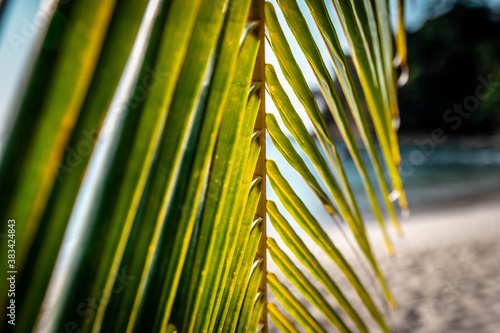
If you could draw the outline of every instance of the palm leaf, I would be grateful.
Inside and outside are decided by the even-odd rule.
[[[298,332],[294,325],[283,315],[273,303],[268,303],[268,307],[267,307],[269,315],[272,320],[276,326],[279,330],[285,333],[294,333]]]
[[[324,328],[310,313],[304,306],[301,302],[296,299],[294,295],[290,292],[284,284],[278,280],[276,276],[272,273],[268,273],[268,277],[267,277],[270,289],[276,297],[280,302],[305,330],[311,333],[318,332],[327,332]]]
[[[212,318],[218,327],[215,330],[222,332],[231,304],[234,304],[233,299],[238,296],[238,291],[243,289],[241,287],[245,281],[243,277],[249,275],[245,270],[245,262],[248,269],[250,262],[248,256],[256,252],[253,246],[248,247],[249,243],[249,235],[251,235],[253,227],[260,223],[261,219],[254,221],[253,219],[261,193],[261,187],[257,185],[261,182],[260,176],[252,182],[250,191],[242,220],[242,226],[239,231],[236,243],[239,247],[236,254],[231,261],[231,266],[229,272],[228,286],[222,293],[221,303],[225,306],[216,316],[213,314]],[[259,144],[253,143],[253,146],[260,148]],[[238,314],[232,313],[230,318],[234,317]],[[262,261],[260,258],[256,261]]]
[[[330,277],[326,271],[285,219],[280,213],[273,201],[268,201],[268,210],[272,224],[286,245],[299,260],[320,283],[324,285],[327,290],[337,301],[343,310],[349,315],[360,331],[366,331],[366,328],[359,316],[350,304],[334,281]],[[366,291],[360,285],[358,293],[376,320],[384,330],[388,330],[386,324],[374,305]],[[350,268],[346,266],[347,275],[353,274]]]
[[[389,305],[395,303],[373,254],[362,215],[337,147],[291,48],[272,5],[260,0],[129,0],[75,1],[51,8],[50,21],[40,29],[35,49],[11,113],[13,119],[2,143],[0,159],[0,217],[16,219],[16,267],[19,277],[16,304],[19,312],[18,331],[60,331],[72,328],[84,332],[269,332],[268,315],[283,332],[297,332],[295,322],[311,333],[329,331],[294,294],[296,290],[340,332],[349,332],[353,324],[360,333],[370,330],[325,267],[331,262],[337,266],[382,331],[389,332],[385,319],[348,261],[266,153],[266,134],[291,166],[301,176],[336,225],[345,220],[362,254],[375,276]],[[406,70],[406,45],[401,5],[398,9],[398,28],[394,37],[389,24],[386,0],[332,1],[356,69],[351,70],[324,0],[305,1],[321,36],[349,107],[343,107],[330,72],[296,0],[278,0],[281,12],[313,71],[348,150],[363,181],[365,191],[384,236],[388,250],[393,252],[382,214],[386,211],[396,231],[400,231],[391,198],[398,196],[401,208],[407,205],[397,167],[400,159],[396,131],[399,115],[396,96],[397,85],[393,57]],[[265,64],[265,37],[274,52],[286,80],[304,108],[315,133],[310,133],[282,85],[273,66]],[[267,177],[280,202],[302,230],[295,230],[273,202],[265,200]],[[327,255],[327,260],[319,260],[300,236],[305,232]],[[282,128],[274,115],[265,113],[266,89],[286,127]],[[281,272],[286,282],[267,270],[267,252]],[[285,247],[268,237],[266,215]],[[8,283],[3,281],[0,302],[6,307]],[[281,307],[268,303],[268,286]],[[299,155],[287,132],[307,156]],[[13,331],[4,318],[1,331]],[[0,1],[0,18],[5,19],[4,2]],[[320,293],[314,282],[323,285],[328,293]],[[360,154],[365,147],[371,164]],[[2,244],[1,255],[7,256],[8,248]],[[330,297],[339,304],[338,310],[331,305]],[[0,265],[7,272],[7,260]],[[307,277],[299,263],[311,274]],[[379,158],[377,142],[383,151]],[[384,178],[386,168],[391,182]],[[284,308],[294,320],[280,311]]]
[[[361,99],[356,89],[354,75],[348,71],[349,66],[341,48],[339,41],[334,29],[331,21],[326,14],[326,7],[321,1],[308,1],[309,7],[327,45],[331,57],[334,64],[334,68],[348,102],[361,137],[366,148],[375,171],[377,183],[379,187],[391,221],[399,235],[401,232],[393,205],[390,201],[388,188],[384,178],[382,168],[368,124],[366,117],[362,109]],[[373,206],[377,205],[373,189],[369,186],[365,185],[371,202]],[[361,174],[365,184],[369,184],[369,180],[366,174]],[[381,221],[381,215],[379,211],[375,209],[375,213],[379,222]]]
[[[145,9],[145,1],[138,3],[124,2],[118,6],[108,32],[108,41],[103,46],[102,52],[84,104],[68,145],[73,150],[67,150],[62,160],[63,166],[59,172],[42,219],[25,267],[32,270],[25,273],[28,277],[37,271],[38,285],[34,286],[26,281],[26,288],[21,281],[20,290],[25,290],[26,300],[26,306],[20,315],[28,319],[22,323],[32,322],[36,317],[44,295],[44,290],[48,284],[49,280],[72,208],[94,143],[93,129],[98,128],[109,105],[123,70],[142,16],[137,10],[138,5]],[[81,158],[80,163],[70,169],[67,163],[73,158]],[[123,33],[125,24],[128,28],[127,33]],[[106,73],[101,69],[106,68]],[[21,299],[25,296],[17,296]]]
[[[283,177],[279,171],[276,164],[272,161],[268,161],[268,173],[271,184],[281,202],[299,225],[330,258],[339,268],[348,279],[351,284],[376,319],[382,323],[380,314],[370,297],[353,270],[316,220],[312,215],[304,204],[293,191],[288,183]],[[383,279],[376,263],[372,263],[381,284],[385,289],[385,283]],[[367,242],[360,240],[360,246],[362,251],[370,255],[370,251]],[[387,288],[384,292],[389,299],[391,296]]]
[[[210,260],[221,260],[220,246],[225,247],[226,237],[218,238],[213,237],[221,227],[221,235],[228,231],[230,221],[225,220],[221,222],[221,217],[227,207],[224,203],[233,205],[233,201],[238,193],[239,187],[229,187],[231,173],[242,169],[237,166],[233,167],[235,159],[238,159],[235,142],[245,142],[235,140],[244,140],[245,134],[241,132],[241,128],[244,123],[254,124],[256,114],[253,109],[247,109],[243,117],[240,110],[245,109],[252,71],[259,44],[258,39],[252,34],[248,34],[246,52],[241,53],[244,58],[240,71],[236,74],[230,94],[230,100],[222,123],[214,158],[215,157],[210,179],[207,188],[207,197],[201,222],[200,238],[198,242],[189,290],[188,303],[189,315],[185,317],[186,331],[192,331],[195,322],[190,319],[198,313],[202,298],[205,284],[208,279],[207,275],[210,267]],[[247,139],[248,145],[251,139],[251,132]],[[246,158],[238,154],[241,162]],[[216,271],[212,274],[221,274]],[[205,260],[208,256],[209,260]]]
[[[69,141],[91,82],[92,77],[98,61],[101,49],[114,9],[114,1],[104,2],[94,1],[85,6],[81,2],[74,4],[73,15],[74,19],[82,22],[78,29],[67,29],[63,35],[56,32],[50,34],[58,34],[62,39],[56,64],[52,67],[53,72],[43,96],[38,92],[28,89],[28,93],[33,93],[40,104],[37,108],[40,115],[32,134],[22,161],[16,160],[19,155],[13,154],[12,159],[2,157],[2,189],[6,182],[15,183],[11,190],[16,192],[9,198],[8,214],[4,211],[2,216],[14,216],[20,222],[16,224],[16,238],[19,244],[16,262],[19,267],[23,267],[40,225],[40,221],[48,203],[51,191],[56,181],[57,174],[54,170],[54,165],[61,165],[66,147]],[[33,101],[29,94],[25,97],[23,107],[28,108]],[[18,172],[24,176],[6,180]],[[6,271],[8,262],[2,261],[0,266]],[[7,283],[2,282],[2,291],[6,294]],[[19,171],[9,169],[20,167]],[[16,145],[17,141],[10,144]]]
[[[349,330],[343,321],[331,307],[318,290],[309,282],[307,278],[294,264],[291,260],[279,247],[273,238],[268,238],[268,249],[270,254],[274,261],[290,282],[292,282],[311,303],[318,308],[332,324],[336,327],[339,332],[349,332]]]
[[[333,86],[333,82],[328,72],[310,32],[307,27],[306,21],[300,13],[298,5],[295,1],[287,1],[286,5],[282,5],[283,10],[291,28],[299,42],[309,62],[320,79],[319,83],[324,85],[323,92],[328,92],[325,97],[327,101],[331,101],[330,109],[348,148],[357,166],[361,176],[378,222],[382,230],[389,253],[393,252],[391,243],[387,234],[381,212],[375,197],[374,190],[368,178],[368,174],[360,152],[355,141],[351,130],[347,122],[347,117],[345,111],[343,110]],[[268,83],[272,84],[271,80],[268,75]]]
[[[365,95],[370,113],[379,141],[395,193],[399,196],[399,202],[402,209],[407,209],[407,204],[401,181],[396,165],[399,161],[397,147],[390,147],[395,144],[394,140],[391,141],[389,132],[394,130],[393,126],[387,120],[387,113],[392,113],[387,103],[389,99],[387,95],[387,91],[384,92],[377,81],[385,81],[387,78],[385,71],[383,75],[377,76],[373,60],[368,53],[369,48],[367,48],[363,45],[355,45],[351,39],[347,39],[352,58]],[[354,13],[353,4],[347,1],[341,1],[335,0],[334,5],[337,16],[341,22],[344,32],[349,36],[363,36],[363,29],[359,27],[363,22],[357,21]],[[365,4],[366,16],[372,31],[371,40],[378,41],[378,34],[371,24],[375,18],[370,2],[365,0]],[[361,6],[358,5],[355,7],[362,11]],[[391,50],[383,50],[387,53],[391,53]],[[380,15],[387,14],[387,11],[379,14]],[[368,16],[371,12],[372,16]],[[383,18],[387,21],[387,17]]]

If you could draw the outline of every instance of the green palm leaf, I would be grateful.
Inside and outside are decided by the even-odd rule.
[[[318,332],[327,332],[322,326],[285,286],[277,278],[273,273],[268,273],[268,277],[267,277],[270,289],[280,302],[287,310],[298,322],[303,328],[307,331],[311,333]]]
[[[296,232],[292,228],[278,210],[274,202],[268,200],[268,210],[272,224],[286,245],[299,260],[320,283],[324,285],[327,290],[337,301],[343,310],[349,315],[360,331],[366,331],[366,328],[359,316],[350,304],[334,281],[330,277],[326,271],[300,238]],[[360,283],[358,287],[358,293],[367,307],[376,320],[381,326],[384,331],[388,330],[383,318],[377,310],[369,296]],[[346,266],[346,275],[354,274],[350,268]]]
[[[322,228],[303,203],[291,188],[289,184],[283,177],[279,171],[276,164],[272,161],[268,161],[267,165],[269,178],[273,188],[281,202],[299,225],[330,258],[339,268],[344,274],[365,303],[374,317],[380,319],[380,314],[367,292],[350,266]],[[362,250],[366,256],[373,258],[371,264],[376,273],[380,283],[388,300],[392,300],[392,297],[382,277],[368,244],[358,235],[358,241]]]
[[[366,260],[389,305],[396,305],[374,256],[359,205],[347,175],[346,164],[332,136],[292,49],[289,38],[295,38],[311,67],[358,172],[389,252],[393,251],[384,220],[385,211],[397,232],[401,232],[391,198],[399,196],[399,205],[406,210],[406,200],[397,167],[400,161],[396,130],[399,119],[395,62],[406,72],[406,45],[401,4],[397,12],[398,27],[394,36],[389,24],[387,1],[379,0],[332,1],[343,31],[336,31],[324,0],[305,0],[322,40],[315,40],[296,0],[277,1],[293,36],[285,35],[273,6],[261,0],[90,0],[75,0],[52,8],[36,46],[13,108],[8,111],[12,119],[0,152],[0,217],[15,220],[18,319],[16,330],[51,332],[73,330],[86,332],[269,332],[268,316],[282,332],[298,332],[295,322],[310,333],[328,331],[311,312],[314,307],[340,332],[371,330],[324,267],[335,264],[382,331],[390,332],[387,323],[355,271],[273,161],[266,157],[266,135],[302,178],[338,228],[343,220],[355,237],[354,252],[358,248]],[[308,129],[279,78],[280,70],[311,121],[314,135]],[[348,107],[343,107],[319,45],[324,42]],[[273,201],[267,201],[267,179],[278,199],[299,227],[295,231]],[[327,255],[325,260],[315,256],[301,236],[305,232]],[[279,62],[279,69],[265,63],[265,37]],[[345,32],[355,70],[349,69],[347,57],[338,39]],[[285,126],[272,114],[266,114],[266,90]],[[282,282],[267,267],[268,254],[282,273]],[[0,283],[2,306],[8,306],[8,282]],[[272,225],[284,247],[267,234]],[[3,332],[14,331],[4,317],[0,323]],[[6,258],[10,250],[2,240],[0,254]],[[3,20],[7,14],[0,0],[0,15]],[[300,155],[291,141],[295,141],[306,156]],[[362,155],[363,147],[368,152],[369,164]],[[299,301],[296,290],[310,303]],[[281,304],[279,308],[267,299],[274,298]],[[0,267],[7,271],[7,261],[2,260]],[[325,288],[326,294],[317,289],[316,282]],[[3,224],[1,232],[7,234],[8,224]]]
[[[20,167],[19,176],[15,178],[15,184],[11,189],[15,192],[9,199],[8,213],[2,212],[1,216],[14,216],[19,221],[16,225],[16,237],[18,244],[17,265],[23,268],[33,243],[57,177],[57,170],[63,159],[66,146],[77,121],[94,72],[114,9],[114,1],[102,2],[94,1],[84,5],[82,1],[73,5],[73,19],[81,23],[77,28],[67,29],[64,34],[50,31],[51,37],[56,33],[61,39],[57,61],[52,69],[51,78],[43,95],[30,89],[27,91],[35,96],[25,95],[23,107],[32,107],[33,97],[39,104],[35,112],[41,115],[32,131],[31,138],[22,161],[14,161],[19,155],[13,154],[12,159],[2,157],[2,189],[7,182],[14,182],[10,177],[18,171],[10,169]],[[5,299],[7,284],[2,281],[2,302]],[[2,260],[0,266],[7,272],[7,262]],[[42,79],[34,76],[34,80]],[[17,141],[10,144],[16,145]]]
[[[279,247],[273,238],[268,238],[268,249],[270,254],[274,261],[290,282],[292,282],[310,302],[318,308],[333,325],[337,328],[339,332],[349,332],[349,330],[343,321],[331,307],[318,290],[310,283],[305,275],[295,266],[291,260]]]
[[[374,190],[368,178],[368,174],[365,165],[362,160],[360,151],[355,141],[351,130],[347,122],[347,118],[346,114],[343,110],[333,86],[333,82],[328,72],[310,32],[309,31],[305,20],[300,13],[299,7],[295,1],[287,1],[286,4],[281,6],[289,23],[310,64],[313,68],[320,79],[319,83],[325,85],[323,90],[326,94],[325,99],[334,103],[330,105],[330,109],[347,146],[348,147],[361,175],[376,217],[383,232],[387,248],[389,253],[393,252],[392,246],[386,231],[382,215],[380,209],[376,200]],[[268,83],[272,84],[277,81],[271,81],[272,75],[268,75]],[[278,82],[275,86],[281,90]]]
[[[281,313],[273,303],[268,303],[268,307],[267,307],[269,314],[270,317],[279,330],[285,333],[294,333],[298,332],[294,325]]]

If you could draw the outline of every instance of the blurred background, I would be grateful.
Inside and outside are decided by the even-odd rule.
[[[496,2],[466,1],[450,2],[436,1],[436,4],[428,4],[426,11],[429,19],[420,27],[409,27],[408,40],[408,61],[411,69],[408,83],[399,92],[401,115],[400,137],[403,157],[402,174],[406,181],[409,198],[415,209],[429,205],[440,205],[473,203],[491,196],[497,200],[500,192],[500,46],[500,8]]]

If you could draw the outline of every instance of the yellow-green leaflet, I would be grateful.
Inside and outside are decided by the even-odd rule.
[[[328,303],[318,290],[310,283],[308,279],[293,263],[290,259],[279,247],[273,238],[268,238],[267,243],[269,252],[274,261],[287,278],[312,304],[316,306],[319,311],[323,313],[328,320],[337,328],[339,332],[350,332],[349,330],[343,321]]]
[[[349,104],[351,111],[353,117],[374,168],[377,182],[380,190],[392,224],[400,236],[401,232],[394,208],[390,200],[388,188],[384,176],[382,166],[375,147],[375,143],[370,130],[368,121],[362,109],[362,101],[355,84],[355,79],[349,68],[348,63],[344,54],[330,18],[326,15],[327,11],[325,6],[321,1],[315,0],[308,0],[307,3],[316,22],[322,33],[323,38],[328,46],[335,70],[345,96]],[[386,243],[388,247],[389,253],[393,253],[393,251],[384,226],[382,214],[379,208],[375,194],[367,174],[361,168],[361,174],[366,190],[368,196],[378,221],[386,238]]]
[[[273,322],[281,332],[288,333],[297,333],[299,332],[295,327],[278,309],[275,304],[271,303],[268,303],[267,309],[270,317],[271,318]]]
[[[297,321],[305,330],[311,333],[326,333],[326,331],[321,325],[310,313],[292,294],[277,278],[273,273],[268,273],[268,283],[271,290],[276,297],[285,308]]]
[[[281,130],[273,114],[266,114],[266,126],[274,145],[287,161],[291,165],[293,166],[311,188],[322,204],[330,214],[337,213],[335,207],[326,194],[322,189],[302,159],[294,149],[291,143]]]
[[[296,221],[311,237],[341,268],[345,268],[344,274],[349,274],[348,279],[359,292],[366,293],[347,263],[322,228],[290,186],[289,184],[283,177],[274,161],[268,159],[267,164],[267,169],[270,182],[276,194],[289,213],[293,216]],[[383,291],[389,303],[394,302],[393,298],[383,277],[372,253],[366,236],[357,229],[355,224],[349,227],[351,227],[361,249],[369,261],[375,273]]]
[[[267,205],[271,223],[286,245],[299,260],[319,282],[323,284],[330,294],[335,297],[342,309],[346,312],[356,325],[360,331],[366,331],[366,327],[333,280],[331,279],[326,271],[282,215],[274,202],[268,200]],[[346,276],[373,317],[381,327],[383,331],[388,332],[389,330],[383,318],[366,290],[355,273],[340,253],[329,240],[324,234],[323,239],[316,238],[312,239],[329,255],[332,260]],[[310,225],[315,229],[320,229],[320,226],[312,219]],[[304,229],[310,235],[315,231]],[[314,232],[321,236],[321,229]],[[300,223],[301,220],[295,219]]]

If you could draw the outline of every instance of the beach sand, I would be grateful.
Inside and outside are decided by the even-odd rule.
[[[380,292],[374,293],[372,274],[367,276],[351,250],[334,226],[328,231],[335,243],[351,263],[386,316],[388,324],[393,332],[404,333],[414,332],[437,333],[491,333],[500,332],[500,199],[496,195],[486,200],[429,211],[422,209],[403,223],[404,237],[400,239],[393,236],[396,254],[390,258],[385,252],[379,229],[374,223],[369,225],[368,230],[376,257],[398,304],[397,310],[390,310],[382,304]],[[308,241],[310,248],[321,260],[324,266],[343,291],[367,324],[371,333],[380,331],[346,280],[321,250]],[[292,287],[290,289],[308,308],[329,333],[336,331],[321,314]],[[315,279],[310,279],[330,303],[334,309],[338,309],[336,302]],[[357,331],[346,316],[340,313],[353,332]],[[275,272],[279,271],[270,260],[269,270]],[[298,264],[305,274],[309,276],[302,266]],[[268,298],[273,302],[273,295]]]

